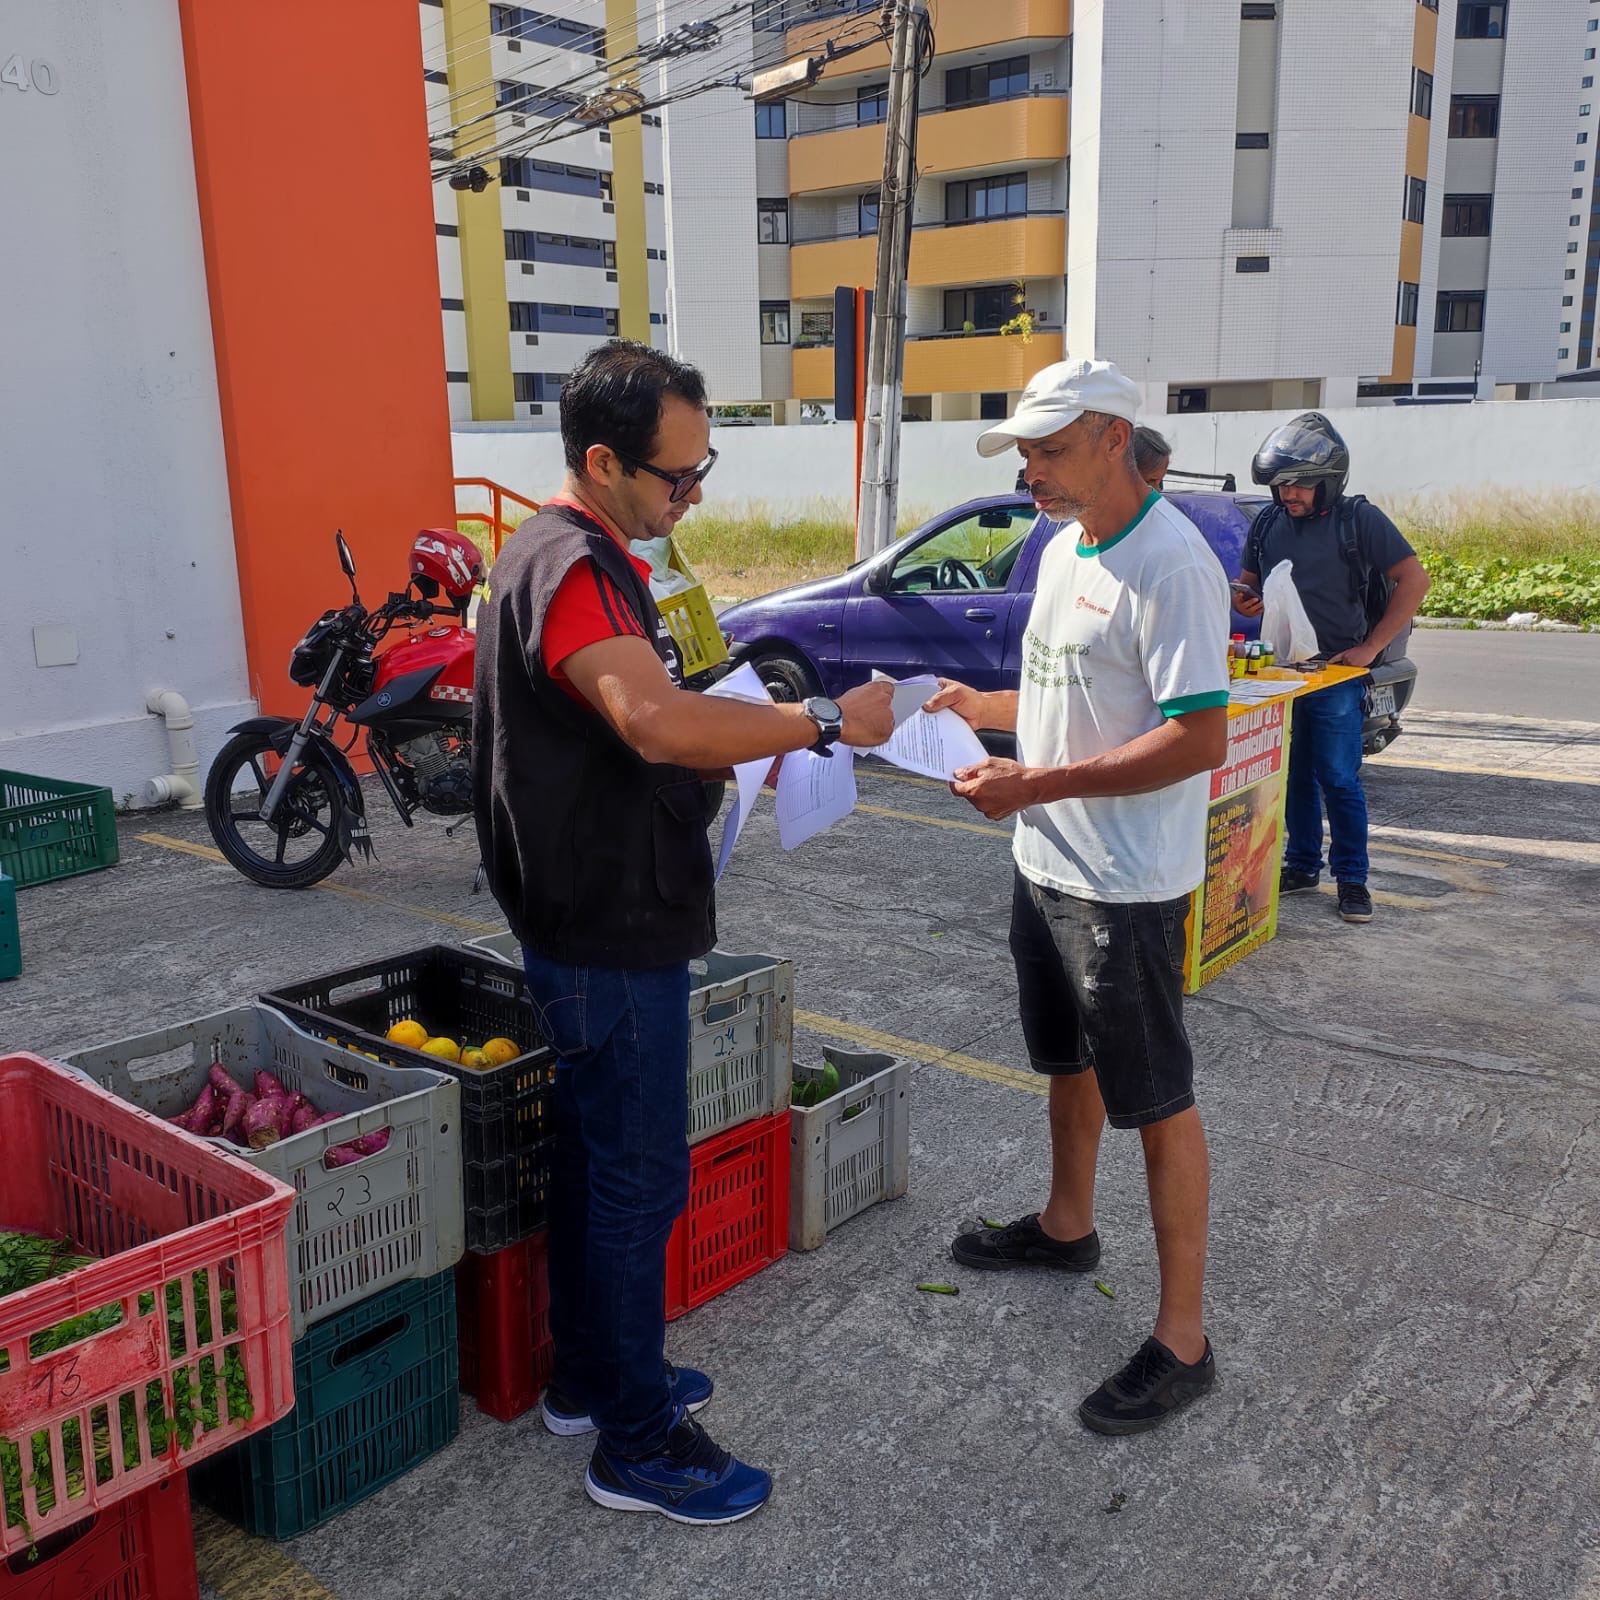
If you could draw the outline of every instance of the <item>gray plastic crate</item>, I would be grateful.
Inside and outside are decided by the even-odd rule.
[[[826,1054],[840,1073],[841,1091],[813,1107],[790,1106],[791,1172],[788,1243],[791,1251],[811,1251],[822,1246],[826,1232],[880,1201],[904,1196],[909,1182],[909,1114],[910,1064],[887,1055],[830,1050]],[[794,1081],[819,1080],[823,1070],[796,1063]]]
[[[793,963],[768,955],[715,951],[691,963],[691,992],[689,1010],[689,1141],[691,1145],[751,1119],[778,1114],[789,1104],[793,1027]],[[507,931],[466,940],[466,947],[520,967],[521,951],[515,936]]]
[[[293,1337],[300,1339],[308,1327],[402,1281],[433,1276],[454,1266],[464,1253],[459,1083],[431,1069],[393,1067],[308,1035],[268,1006],[252,1004],[71,1054],[66,1063],[126,1101],[162,1117],[175,1117],[194,1103],[215,1058],[248,1090],[256,1069],[270,1070],[291,1092],[303,1093],[320,1111],[339,1112],[339,1119],[252,1152],[219,1137],[207,1140],[295,1187],[298,1201],[287,1233]],[[328,1169],[323,1158],[329,1148],[383,1129],[391,1130],[386,1149],[351,1165]]]
[[[790,1105],[790,1066],[793,1050],[793,963],[763,954],[740,955],[715,950],[692,964],[689,1010],[689,1141],[691,1145],[752,1119],[776,1115]]]

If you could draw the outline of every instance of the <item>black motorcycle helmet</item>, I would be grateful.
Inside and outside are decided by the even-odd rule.
[[[1326,416],[1314,411],[1300,415],[1272,432],[1262,443],[1252,461],[1253,482],[1270,488],[1275,502],[1282,505],[1279,487],[1284,484],[1316,484],[1315,515],[1325,511],[1343,492],[1349,475],[1350,457],[1345,441]]]

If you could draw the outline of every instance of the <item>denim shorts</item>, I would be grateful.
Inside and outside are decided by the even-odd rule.
[[[1031,882],[1018,871],[1015,877],[1010,943],[1017,972],[1022,1029],[1033,1069],[1046,1075],[1072,1075],[1094,1068],[1110,1124],[1124,1129],[1145,1126],[1180,1113],[1193,1105],[1193,1057],[1181,1015],[1188,895],[1162,902],[1106,903],[1087,900]]]

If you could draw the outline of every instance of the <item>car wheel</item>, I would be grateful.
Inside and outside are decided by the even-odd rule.
[[[752,664],[773,699],[783,703],[798,703],[808,698],[821,695],[822,687],[813,669],[805,661],[783,651],[771,651],[753,657]]]

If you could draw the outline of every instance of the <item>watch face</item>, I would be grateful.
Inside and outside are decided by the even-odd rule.
[[[814,710],[824,722],[842,721],[842,712],[836,702],[825,697],[814,697],[807,702],[808,709]]]

